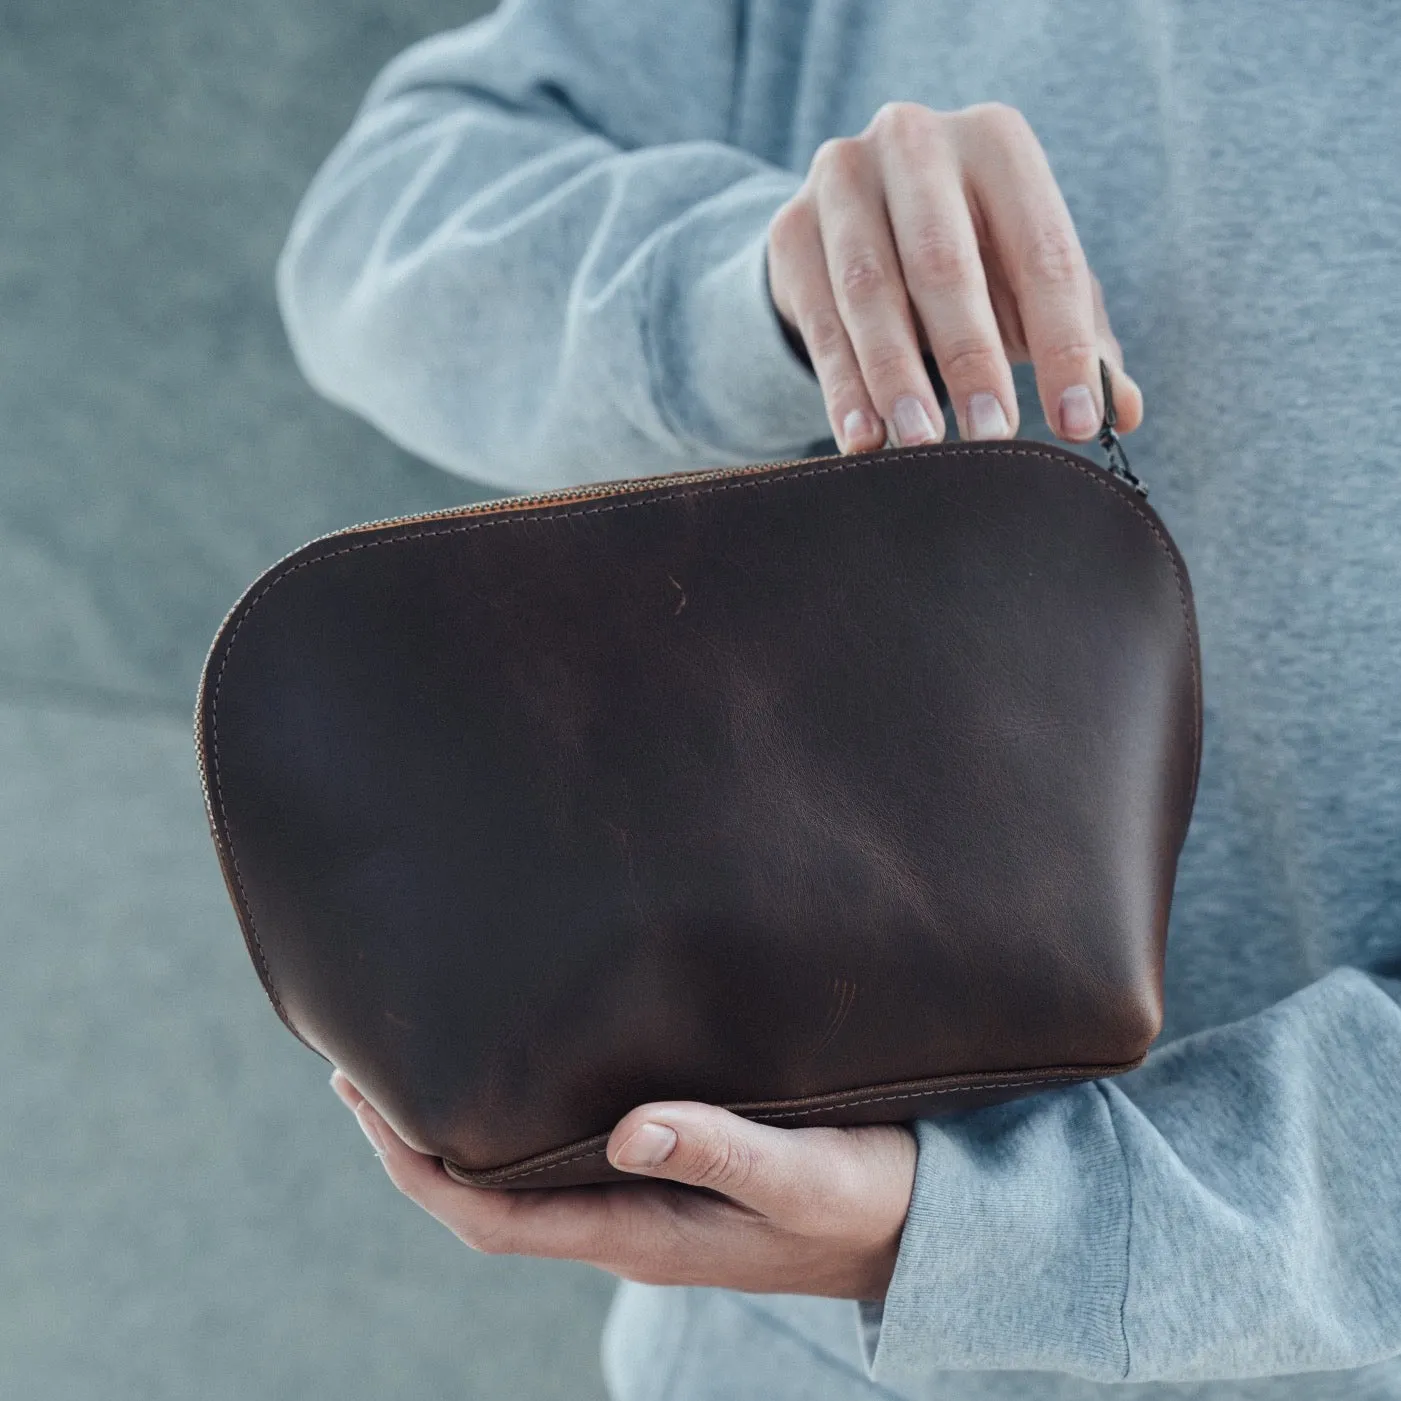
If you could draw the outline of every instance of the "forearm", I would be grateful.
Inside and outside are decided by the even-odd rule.
[[[449,469],[517,490],[798,453],[828,432],[820,388],[784,341],[762,277],[767,221],[801,179],[722,141],[728,113],[716,94],[661,127],[662,144],[631,146],[633,118],[585,85],[567,102],[556,94],[574,72],[550,47],[562,47],[553,4],[518,6],[510,23],[459,31],[403,56],[378,79],[351,129],[314,180],[298,212],[277,272],[280,305],[299,365],[321,393],[369,419],[403,446]],[[542,52],[533,75],[523,50],[543,33]],[[710,6],[699,8],[687,23],[704,27]],[[672,61],[685,65],[685,35]]]
[[[1401,1155],[1397,1145],[1401,1106],[1401,987],[1351,969],[1340,969],[1254,1017],[1197,1034],[1159,1050],[1136,1073],[918,1126],[920,1152],[915,1193],[886,1307],[864,1309],[876,1380],[943,1368],[1053,1370],[1101,1381],[1192,1381],[1356,1368],[1401,1351]]]

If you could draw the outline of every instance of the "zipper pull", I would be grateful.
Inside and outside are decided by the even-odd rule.
[[[1139,496],[1148,496],[1148,487],[1131,469],[1121,441],[1114,429],[1116,418],[1111,388],[1109,369],[1102,357],[1099,361],[1105,410],[1105,417],[1098,434],[1098,440],[1105,452],[1110,473],[1132,487]]]

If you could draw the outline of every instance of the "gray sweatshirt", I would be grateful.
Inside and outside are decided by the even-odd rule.
[[[314,386],[426,460],[509,491],[834,450],[816,381],[783,339],[762,280],[766,226],[826,137],[855,134],[891,98],[951,109],[994,98],[1021,109],[1047,149],[1147,409],[1126,447],[1191,567],[1201,624],[1207,709],[1202,781],[1171,915],[1163,1037],[1136,1072],[916,1125],[920,1149],[914,1198],[885,1304],[622,1285],[602,1345],[617,1398],[1158,1397],[1401,1398],[1401,333],[1401,10],[1387,0],[1091,3],[1087,0],[509,0],[491,17],[415,46],[387,67],[303,200],[278,270],[280,302],[297,359]],[[1024,437],[1055,440],[1040,414],[1030,366],[1017,367]]]

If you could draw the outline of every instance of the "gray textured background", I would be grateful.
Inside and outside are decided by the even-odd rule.
[[[119,5],[0,0],[0,953],[0,1397],[72,1401],[177,1398],[600,1397],[596,1336],[612,1283],[584,1267],[476,1257],[391,1189],[352,1120],[325,1087],[325,1067],[279,1027],[248,964],[209,843],[194,764],[189,718],[203,654],[226,608],[259,570],[306,539],[346,523],[489,496],[403,455],[362,424],[318,401],[296,376],[272,302],[272,267],[297,199],[382,63],[418,36],[467,21],[487,5],[436,0],[241,0],[129,0]]]

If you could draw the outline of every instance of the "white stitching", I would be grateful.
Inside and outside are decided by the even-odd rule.
[[[777,1111],[744,1116],[759,1120],[802,1116],[824,1112],[830,1109],[852,1107],[867,1104],[953,1093],[965,1090],[972,1092],[987,1089],[1046,1083],[1057,1081],[1089,1078],[1082,1074],[1059,1074],[1055,1075],[1036,1075],[1023,1079],[996,1081],[970,1085],[957,1085],[934,1089],[918,1090],[854,1099],[843,1099],[810,1109]]]
[[[1091,1072],[1105,1073],[1114,1067],[1083,1067],[1075,1072],[930,1088],[883,1095],[865,1096],[865,1089],[852,1092],[855,1098],[845,1097],[806,1109],[777,1111],[754,1114],[746,1113],[742,1116],[757,1121],[815,1115],[837,1109],[898,1100],[928,1098],[938,1095],[963,1092],[974,1093],[984,1090],[1071,1081],[1085,1081],[1096,1077]],[[586,1151],[539,1166],[518,1171],[508,1168],[479,1170],[472,1172],[459,1166],[459,1170],[477,1179],[490,1178],[500,1181],[512,1180],[557,1168],[605,1153],[606,1147]]]

